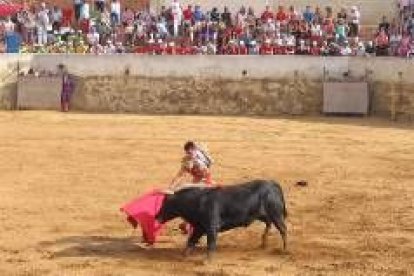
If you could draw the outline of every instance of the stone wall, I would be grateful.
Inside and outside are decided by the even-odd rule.
[[[155,78],[124,76],[126,77],[114,76],[84,77],[77,90],[82,92],[76,93],[73,102],[74,108],[87,111],[122,112],[161,114],[188,114],[263,115],[290,114],[317,114],[322,103],[321,82],[312,81],[300,76],[290,79],[251,79],[247,78],[242,80],[190,78]]]
[[[396,58],[316,57],[290,56],[148,56],[126,55],[97,56],[67,55],[29,55],[27,56],[3,56],[0,62],[0,76],[10,75],[19,61],[19,67],[27,70],[30,66],[37,70],[55,70],[59,64],[64,64],[77,78],[77,86],[73,99],[73,109],[89,112],[126,112],[146,114],[206,114],[229,115],[268,115],[289,114],[304,115],[319,114],[322,110],[323,80],[336,81],[368,81],[371,98],[371,115],[376,116],[409,120],[414,120],[414,61]],[[0,82],[0,109],[11,109],[14,105],[15,85],[16,77],[9,77],[7,82]]]

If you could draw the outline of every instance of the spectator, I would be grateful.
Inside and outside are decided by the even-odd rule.
[[[53,8],[52,15],[52,23],[53,31],[59,31],[62,25],[62,11],[58,6],[54,6]]]
[[[411,40],[408,34],[406,33],[404,33],[401,40],[400,44],[398,48],[398,52],[399,56],[404,57],[408,56],[409,53],[411,48],[410,41]]]
[[[82,0],[82,3],[80,17],[81,20],[89,20],[90,18],[90,6],[88,2],[86,1],[88,0]]]
[[[47,44],[48,40],[47,39],[47,34],[49,23],[49,17],[48,13],[49,13],[44,2],[43,4],[42,2],[40,10],[37,15],[37,21],[36,25],[37,33],[37,42],[40,46],[41,45]]]
[[[281,22],[282,24],[286,24],[288,19],[288,16],[284,9],[284,6],[279,6],[278,11],[276,15],[276,20]]]
[[[246,8],[243,6],[242,6],[236,16],[236,25],[241,28],[244,28],[246,23],[247,14],[246,12]]]
[[[387,35],[389,34],[390,24],[388,21],[386,16],[383,16],[382,18],[382,22],[379,24],[378,29],[379,31],[384,30]]]
[[[112,0],[111,3],[110,10],[110,14],[111,22],[112,26],[115,26],[119,24],[120,23],[121,13],[121,8],[119,0]]]
[[[256,26],[256,17],[254,11],[252,7],[249,7],[248,10],[247,15],[245,19],[245,21],[247,25],[250,29],[254,29]]]
[[[361,57],[366,55],[364,43],[362,42],[358,42],[358,44],[356,52],[356,56],[360,56]]]
[[[347,41],[348,25],[346,25],[344,19],[340,18],[339,20],[338,18],[338,23],[336,26],[336,31],[335,29],[337,43],[341,45],[346,41]]]
[[[390,34],[389,45],[390,43],[389,51],[389,55],[394,56],[398,55],[398,49],[402,39],[402,37],[399,33],[394,31]]]
[[[303,17],[305,21],[309,24],[311,24],[314,20],[315,15],[312,11],[311,7],[310,6],[306,6],[306,8],[303,14]]]
[[[389,41],[388,35],[385,30],[386,29],[382,28],[379,33],[375,39],[376,51],[376,55],[379,56],[384,56],[388,55]]]
[[[173,33],[174,37],[177,37],[178,35],[178,29],[182,22],[182,10],[178,0],[173,0],[171,4],[171,13],[173,20]]]
[[[324,18],[320,9],[320,7],[316,7],[314,15],[313,23],[315,23],[317,25],[322,25],[324,21]]]
[[[191,26],[193,22],[193,20],[192,22],[193,16],[192,5],[188,5],[187,7],[188,8],[184,10],[183,13],[184,26],[187,28]]]
[[[229,11],[228,7],[225,6],[224,8],[224,12],[221,15],[221,21],[226,25],[224,26],[228,27],[232,26],[232,17],[230,12]]]
[[[337,20],[340,21],[338,20],[343,19],[346,23],[348,18],[348,17],[347,13],[346,8],[343,7],[337,15]]]
[[[349,18],[349,36],[352,37],[356,37],[359,35],[360,17],[360,13],[356,6],[352,6]]]
[[[193,21],[196,25],[197,27],[204,19],[204,15],[202,11],[200,6],[198,5],[196,5],[195,8],[193,15]]]
[[[265,11],[262,13],[261,18],[262,23],[266,23],[270,21],[273,21],[274,17],[272,10],[271,12],[271,7],[268,5],[267,4]]]
[[[81,11],[83,3],[82,0],[73,0],[73,2],[75,18],[76,21],[79,21],[81,15]]]
[[[101,13],[103,13],[105,8],[105,0],[95,0],[95,6],[98,12],[99,11]]]
[[[217,8],[215,7],[214,6],[210,14],[210,21],[215,23],[219,23],[220,21],[220,13],[219,13]]]

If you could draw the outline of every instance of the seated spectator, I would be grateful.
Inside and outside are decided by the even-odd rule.
[[[398,55],[398,49],[402,39],[402,36],[397,32],[393,31],[390,35],[389,42],[390,47],[389,48],[389,54],[390,56],[394,56]]]
[[[389,39],[385,29],[381,29],[379,33],[375,39],[376,51],[376,55],[379,56],[387,56],[388,54],[389,43]]]
[[[402,57],[404,57],[408,56],[409,53],[411,48],[410,41],[411,40],[409,35],[406,33],[404,33],[400,42],[398,49],[398,55]]]
[[[361,56],[366,56],[365,46],[363,42],[358,42],[358,44],[355,55],[358,56],[363,57]]]
[[[310,49],[308,45],[307,47],[305,40],[300,40],[299,42],[299,46],[297,47],[296,54],[301,55],[306,55],[310,54]]]
[[[345,40],[347,41],[344,41],[343,45],[340,45],[340,55],[343,56],[351,56],[353,52],[349,44],[349,41]]]
[[[312,41],[312,46],[310,48],[310,54],[314,56],[320,56],[321,54],[321,46],[320,48],[317,41]]]
[[[266,39],[262,45],[260,47],[260,55],[271,55],[273,54],[273,50],[272,48],[270,39]]]

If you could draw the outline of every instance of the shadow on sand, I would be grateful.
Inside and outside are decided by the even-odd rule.
[[[143,259],[165,261],[172,262],[170,261],[178,262],[183,260],[180,248],[158,248],[146,246],[140,243],[136,237],[122,237],[100,236],[69,236],[53,241],[46,241],[38,243],[38,247],[44,249],[48,249],[53,252],[53,258],[78,257],[97,257],[120,258]]]

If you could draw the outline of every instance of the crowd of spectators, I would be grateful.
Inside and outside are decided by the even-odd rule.
[[[408,56],[413,53],[414,23],[412,0],[398,0],[401,11],[400,17],[390,22],[384,17],[379,25],[377,33],[367,40],[360,39],[360,27],[361,14],[357,7],[343,8],[336,13],[329,6],[324,8],[307,6],[304,10],[299,10],[292,6],[287,7],[279,6],[275,11],[269,6],[258,13],[249,7],[242,7],[237,11],[231,11],[227,8],[206,10],[199,5],[182,7],[178,0],[172,0],[170,6],[163,6],[158,14],[147,10],[138,11],[125,7],[121,7],[119,0],[94,0],[74,0],[73,7],[63,8],[42,3],[38,6],[27,8],[12,17],[6,18],[0,23],[0,52],[105,54],[128,53],[166,55],[224,54],[229,55],[287,55],[291,54],[306,55],[362,56],[369,55],[389,55]]]

